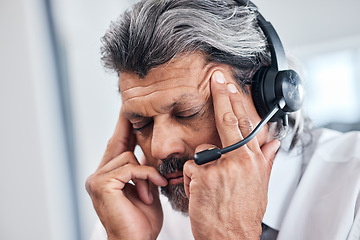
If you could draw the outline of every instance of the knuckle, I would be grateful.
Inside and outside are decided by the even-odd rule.
[[[188,174],[193,172],[198,166],[196,165],[194,161],[186,161],[184,164],[183,168],[183,172]]]
[[[126,151],[122,153],[121,156],[122,158],[131,159],[135,156],[134,155],[131,151]]]
[[[108,149],[112,146],[113,138],[110,138],[107,143],[107,149]]]
[[[235,113],[229,112],[225,112],[220,118],[220,123],[225,125],[226,126],[237,126],[238,124],[238,120],[234,114]]]
[[[127,152],[123,152],[121,155],[121,158],[125,159],[129,162],[128,163],[140,164],[138,160],[135,156],[133,152],[129,151],[125,151]]]
[[[241,116],[238,120],[240,128],[241,127],[248,128],[252,128],[252,123],[249,117],[245,116],[242,117]]]
[[[135,166],[133,163],[128,163],[120,167],[125,171],[123,172],[130,172],[130,174],[133,170]]]
[[[240,129],[246,132],[251,132],[253,130],[253,126],[251,121],[249,117],[242,117],[238,119],[238,124]]]
[[[188,174],[191,173],[191,167],[188,160],[187,163],[186,161],[183,167],[183,170],[184,174]]]
[[[95,173],[91,175],[87,178],[87,179],[85,183],[85,187],[87,191],[90,195],[95,192],[97,191],[99,185],[98,182],[98,177]]]

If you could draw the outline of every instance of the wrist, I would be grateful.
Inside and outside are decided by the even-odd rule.
[[[107,240],[156,240],[157,238],[157,236],[151,236],[151,234],[150,233],[147,237],[146,234],[141,234],[137,236],[131,235],[132,234],[128,235],[122,234],[121,235],[107,234]],[[141,233],[140,229],[139,232],[140,233]]]
[[[216,240],[220,239],[235,240],[240,240],[238,239],[247,240],[259,240],[261,236],[262,232],[262,229],[261,224],[259,224],[255,226],[245,228],[240,226],[230,229],[226,228],[218,228],[214,227],[210,230],[206,231],[201,231],[205,234],[199,234],[199,232],[193,231],[193,235],[195,240]]]

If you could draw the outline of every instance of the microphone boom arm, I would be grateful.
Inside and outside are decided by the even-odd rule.
[[[194,159],[196,164],[200,165],[216,160],[220,158],[222,154],[224,154],[234,150],[246,144],[254,138],[258,133],[270,120],[279,110],[284,108],[286,104],[284,98],[281,98],[275,105],[269,113],[267,114],[250,134],[242,140],[234,144],[224,148],[223,149],[215,148],[208,149],[195,154]],[[288,122],[287,121],[287,115],[285,115],[284,123]]]

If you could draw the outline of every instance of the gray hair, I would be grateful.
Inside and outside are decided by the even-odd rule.
[[[235,78],[244,91],[247,92],[245,86],[251,84],[251,80],[257,69],[270,64],[270,53],[268,49],[266,38],[258,25],[256,11],[249,6],[240,6],[233,0],[145,0],[135,4],[132,8],[121,15],[119,19],[111,24],[110,28],[102,38],[103,46],[101,50],[103,63],[106,68],[114,70],[119,73],[124,72],[132,72],[137,74],[141,77],[145,77],[152,68],[166,63],[173,58],[183,53],[202,52],[206,57],[208,62],[217,62],[226,64],[232,67]],[[304,118],[297,114],[292,114],[289,119],[290,126],[295,132],[291,149],[295,144],[304,129]],[[278,138],[283,137],[286,131],[279,122],[271,125],[271,129],[275,129]]]

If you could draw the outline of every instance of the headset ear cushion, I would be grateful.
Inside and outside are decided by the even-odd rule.
[[[253,78],[252,81],[252,86],[251,90],[252,94],[252,98],[256,109],[260,117],[263,118],[269,113],[270,109],[267,107],[265,98],[264,93],[264,80],[269,67],[262,67],[255,73]]]

